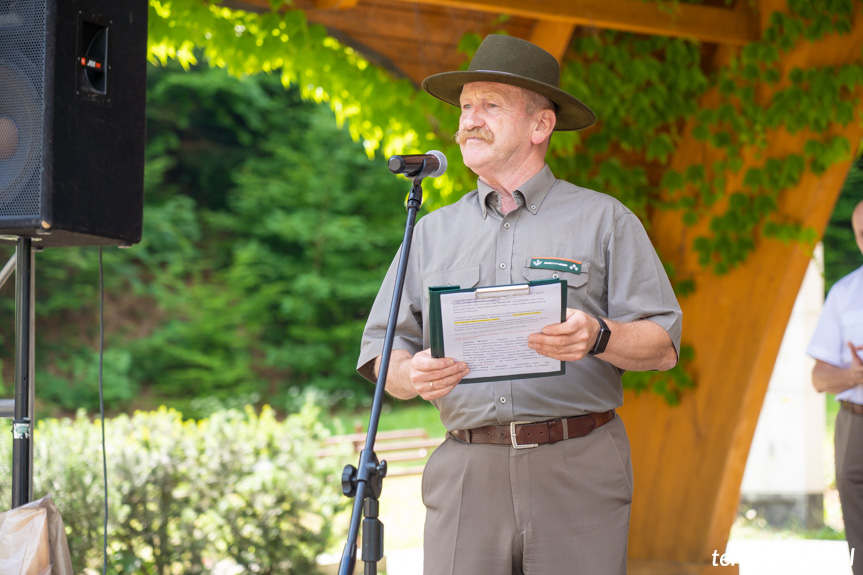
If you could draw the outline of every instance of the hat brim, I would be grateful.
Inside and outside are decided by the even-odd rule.
[[[557,119],[554,131],[566,131],[579,130],[592,126],[596,121],[596,116],[589,107],[568,93],[548,84],[514,74],[504,72],[476,70],[478,71],[457,71],[440,73],[427,77],[422,84],[422,88],[431,95],[447,103],[460,107],[460,97],[464,84],[471,82],[494,82],[512,85],[536,92],[550,99],[556,106]]]

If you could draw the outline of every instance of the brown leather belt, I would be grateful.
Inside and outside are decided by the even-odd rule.
[[[840,401],[841,408],[851,412],[856,415],[863,415],[863,405],[858,404],[846,401]]]
[[[541,444],[549,444],[571,438],[582,437],[599,427],[611,421],[615,416],[614,409],[601,413],[590,413],[575,417],[538,422],[513,422],[508,425],[488,426],[465,430],[456,430],[449,432],[453,437],[464,442],[478,444],[510,445],[517,449],[535,447]]]

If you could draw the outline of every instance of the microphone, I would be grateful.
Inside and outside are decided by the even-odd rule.
[[[447,160],[445,156],[442,152],[435,150],[430,150],[426,154],[404,155],[396,155],[389,158],[388,163],[388,167],[391,172],[395,174],[403,174],[412,179],[420,179],[426,177],[438,177],[445,173],[447,166]]]

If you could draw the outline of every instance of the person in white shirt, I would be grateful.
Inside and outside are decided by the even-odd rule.
[[[813,385],[820,392],[834,393],[841,404],[835,427],[835,457],[836,479],[845,524],[846,536],[850,551],[858,550],[857,555],[863,554],[863,265],[837,282],[829,291],[807,351],[816,361],[812,374]],[[852,214],[852,225],[858,247],[863,254],[863,201],[860,201]],[[863,575],[863,561],[855,560],[853,566],[854,575]]]

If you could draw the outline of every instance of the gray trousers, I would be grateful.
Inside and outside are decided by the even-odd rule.
[[[424,537],[424,575],[620,575],[626,573],[627,542],[633,485],[629,443],[622,420],[616,416],[612,421],[583,437],[527,449],[515,449],[509,446],[467,444],[450,437],[432,453],[422,478],[423,500],[427,510]]]
[[[836,476],[849,550],[855,549],[853,569],[854,575],[863,575],[863,415],[855,415],[844,409],[840,409],[837,415],[834,440]]]

